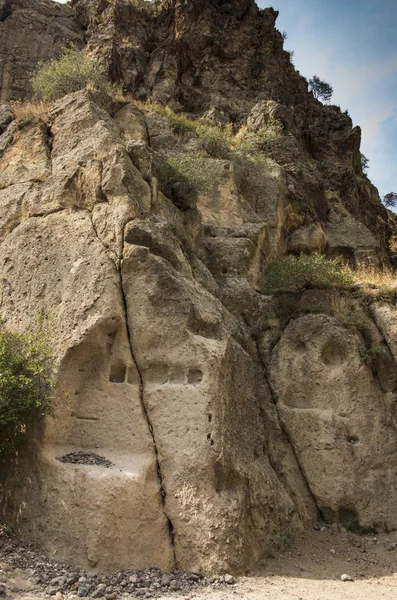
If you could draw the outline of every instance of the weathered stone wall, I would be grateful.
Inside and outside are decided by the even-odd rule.
[[[74,93],[54,103],[46,117],[15,120],[12,105],[0,108],[0,311],[8,326],[23,331],[39,311],[51,317],[51,340],[57,374],[56,419],[48,419],[43,436],[15,470],[3,473],[9,501],[2,507],[22,535],[58,557],[101,570],[152,565],[206,572],[243,571],[259,563],[265,554],[282,546],[308,523],[320,518],[356,527],[396,528],[397,514],[393,497],[397,483],[395,308],[390,302],[375,303],[357,289],[346,295],[316,290],[274,297],[264,294],[264,273],[270,263],[287,252],[318,252],[343,256],[352,264],[387,262],[392,227],[375,189],[357,167],[361,131],[336,107],[326,107],[312,97],[284,51],[272,8],[261,12],[251,0],[146,3],[142,2],[73,0],[73,10],[52,3],[0,2],[1,43],[10,44],[15,26],[19,27],[15,43],[23,46],[29,21],[34,40],[28,61],[3,50],[3,98],[28,94],[27,75],[39,58],[50,56],[67,39],[79,40],[86,29],[87,50],[126,90],[237,128],[245,125],[261,140],[261,130],[276,123],[277,128],[260,143],[260,162],[233,160],[230,152],[218,159],[205,152],[202,138],[175,136],[166,116],[90,90]],[[198,155],[218,174],[210,188],[191,194],[161,178],[161,168],[169,157]],[[56,458],[80,450],[94,452],[112,461],[113,468],[62,463]]]
[[[265,203],[251,204],[239,191],[230,161],[213,159],[224,173],[211,192],[201,193],[191,207],[178,207],[160,191],[154,173],[160,154],[179,142],[153,113],[137,109],[134,105],[114,103],[106,95],[84,91],[66,97],[52,105],[48,120],[11,121],[0,139],[3,146],[0,168],[1,263],[0,310],[8,325],[22,331],[39,310],[51,317],[51,337],[58,377],[55,419],[49,419],[36,453],[29,456],[7,483],[11,501],[4,508],[21,534],[60,558],[104,570],[152,564],[202,572],[241,571],[257,564],[271,549],[284,546],[305,524],[320,518],[365,527],[396,527],[397,516],[393,498],[397,460],[395,406],[396,366],[392,356],[394,307],[381,304],[367,317],[373,345],[385,350],[375,369],[368,361],[368,342],[357,327],[346,328],[343,298],[311,292],[285,300],[263,295],[262,287],[264,266],[287,250],[283,233],[291,213],[280,168],[270,159],[263,177]],[[114,467],[76,465],[57,461],[61,455],[81,450],[94,452],[112,461]]]

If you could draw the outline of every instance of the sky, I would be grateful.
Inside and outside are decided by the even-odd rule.
[[[286,31],[288,37],[284,44],[285,49],[294,51],[293,62],[302,75],[308,78],[316,74],[334,87],[332,103],[340,105],[342,110],[348,109],[354,124],[362,128],[362,140],[361,151],[369,160],[368,176],[378,188],[381,196],[391,191],[397,191],[397,0],[276,0],[270,1],[257,0],[258,5],[262,8],[272,5],[280,13],[275,26],[282,32]]]
[[[293,62],[301,74],[308,78],[316,74],[334,87],[332,103],[339,104],[342,110],[348,110],[355,125],[360,125],[362,132],[362,152],[369,160],[368,176],[378,188],[381,196],[391,191],[397,191],[397,0],[269,0],[256,0],[261,8],[272,5],[280,13],[276,25],[281,32],[285,31],[288,37],[284,45],[285,49],[294,51]]]

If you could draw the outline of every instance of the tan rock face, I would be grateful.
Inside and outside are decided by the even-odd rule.
[[[73,560],[77,564],[108,570],[156,563],[165,570],[174,567],[210,572],[230,569],[241,570],[256,563],[273,545],[280,545],[302,526],[290,494],[270,464],[265,445],[269,436],[262,413],[264,404],[272,417],[272,401],[246,334],[242,335],[239,323],[214,295],[218,285],[188,243],[200,243],[203,215],[220,213],[233,181],[232,176],[213,200],[207,199],[201,220],[197,207],[191,215],[181,212],[136,170],[124,146],[141,137],[143,113],[129,111],[131,119],[112,118],[113,110],[106,97],[86,91],[68,96],[54,105],[50,112],[51,144],[44,124],[36,121],[19,129],[9,143],[0,162],[3,243],[0,253],[3,275],[0,292],[1,311],[10,326],[23,329],[39,310],[51,316],[51,336],[59,383],[56,401],[56,420],[49,419],[37,460],[29,466],[36,477],[22,477],[14,494],[19,532],[56,556]],[[80,449],[104,456],[115,465],[110,469],[61,463],[56,458]],[[254,216],[236,192],[236,211],[242,215],[239,224]],[[285,456],[296,480],[300,476],[290,451]],[[275,421],[273,447],[285,443]],[[304,493],[300,508],[310,515],[310,501]],[[248,277],[248,262],[238,276]],[[253,249],[260,238],[253,234]]]
[[[105,71],[143,98],[155,98],[180,109],[202,112],[219,122],[249,123],[260,139],[259,161],[226,151],[221,159],[206,153],[202,138],[175,135],[167,116],[88,90],[66,96],[51,107],[47,120],[15,121],[10,105],[0,108],[0,313],[10,327],[23,331],[39,312],[47,316],[58,384],[55,400],[56,419],[48,419],[41,437],[14,470],[0,473],[10,501],[1,508],[23,536],[56,556],[90,569],[109,570],[152,565],[210,573],[251,569],[275,548],[283,547],[304,525],[321,517],[355,527],[397,527],[396,493],[396,310],[390,303],[362,309],[366,323],[353,323],[339,314],[346,297],[317,290],[281,299],[263,295],[263,274],[270,264],[288,251],[341,254],[353,262],[387,260],[387,243],[391,230],[375,189],[353,166],[361,134],[336,107],[324,107],[307,93],[305,82],[294,71],[274,24],[276,14],[271,8],[261,12],[251,0],[220,4],[202,0],[160,3],[134,2],[91,3],[73,0],[74,11],[51,3],[0,0],[0,28],[8,45],[16,25],[48,17],[42,48],[81,35],[76,19],[87,29],[88,51],[99,59]],[[194,186],[183,172],[176,181],[161,175],[169,156],[202,157],[218,175],[204,190]],[[93,452],[113,462],[112,468],[60,462],[57,458],[76,451]],[[3,96],[14,97],[21,77],[17,60],[11,86],[3,73]],[[33,47],[29,65],[43,56]],[[251,88],[250,80],[260,89],[261,102]],[[229,73],[239,73],[231,86]],[[265,100],[278,91],[279,100]]]
[[[154,562],[166,569],[174,564],[166,517],[162,506],[155,448],[141,400],[140,379],[131,351],[126,327],[124,302],[116,257],[120,251],[123,225],[146,200],[150,203],[150,190],[132,165],[110,116],[87,94],[78,94],[53,107],[54,143],[50,154],[39,125],[24,128],[4,155],[2,162],[2,203],[8,209],[3,228],[4,235],[12,228],[1,258],[4,268],[2,312],[9,314],[11,324],[19,328],[39,310],[52,315],[53,347],[58,367],[59,393],[56,405],[57,419],[49,422],[39,462],[33,467],[38,470],[38,478],[25,480],[19,498],[32,497],[21,517],[28,520],[22,531],[55,555],[68,557],[69,548],[74,548],[75,562],[111,570],[136,563],[142,567]],[[98,467],[78,467],[57,462],[56,458],[76,447],[106,454],[115,466],[109,473]],[[107,224],[99,221],[101,204],[106,204]],[[114,519],[115,533],[109,534],[109,515]],[[13,184],[21,172],[26,182]],[[103,242],[99,236],[103,228],[108,233]],[[32,164],[26,159],[29,154],[38,158]],[[35,240],[34,246],[25,243],[27,238]],[[145,536],[141,535],[142,523],[146,523]],[[43,155],[44,172],[39,159]],[[137,187],[130,184],[136,177]]]
[[[363,359],[364,339],[325,314],[306,314],[314,302],[318,310],[331,313],[338,304],[336,298],[308,293],[293,301],[295,318],[289,322],[272,298],[260,293],[265,266],[286,250],[286,232],[300,221],[287,199],[284,172],[270,159],[262,169],[263,188],[243,184],[229,161],[219,161],[223,175],[209,192],[198,193],[190,205],[175,204],[160,191],[154,172],[170,147],[180,148],[170,129],[137,107],[115,104],[104,94],[85,91],[67,96],[52,106],[48,122],[9,123],[0,139],[4,149],[0,162],[1,313],[10,327],[23,330],[39,311],[50,317],[50,335],[58,381],[55,419],[49,419],[37,448],[25,457],[17,470],[1,474],[12,502],[2,508],[23,535],[56,556],[86,567],[108,570],[157,564],[164,569],[179,568],[207,573],[251,568],[275,547],[282,547],[306,523],[322,517],[357,526],[396,526],[397,516],[391,494],[396,486],[395,390],[397,371],[387,344],[392,348],[394,308],[379,308],[371,336],[387,352],[373,371]],[[112,468],[60,462],[57,458],[76,451],[93,452],[113,462]],[[302,229],[307,240],[314,228]],[[390,468],[382,467],[386,451]],[[153,151],[152,139],[163,140]]]
[[[319,510],[327,520],[341,522],[351,526],[360,524],[367,527],[395,526],[397,516],[393,507],[393,498],[396,492],[395,470],[397,463],[397,447],[395,431],[384,396],[369,366],[364,363],[360,355],[362,340],[357,334],[344,328],[334,319],[324,315],[306,315],[289,323],[273,353],[269,369],[271,385],[278,401],[278,409]],[[385,455],[388,463],[387,469],[382,467]]]

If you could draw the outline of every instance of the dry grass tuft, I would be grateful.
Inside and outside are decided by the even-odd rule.
[[[391,269],[386,267],[382,268],[376,268],[372,266],[369,267],[362,267],[355,271],[354,272],[354,278],[357,284],[367,284],[374,285],[379,287],[397,288],[397,273]]]
[[[16,101],[12,103],[12,107],[15,117],[20,120],[29,120],[35,118],[39,118],[46,121],[50,105],[50,104],[42,101],[32,102],[26,102]]]

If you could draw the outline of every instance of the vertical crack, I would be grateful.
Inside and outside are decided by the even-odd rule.
[[[276,394],[273,390],[271,385],[266,376],[265,377],[266,381],[270,391],[272,401],[274,405],[276,413],[280,428],[288,443],[290,447],[294,457],[300,474],[305,484],[311,498],[315,506],[322,521],[326,521],[322,512],[317,503],[316,498],[314,494],[311,489],[310,485],[300,461],[295,445],[281,416],[277,404]]]
[[[134,352],[128,319],[128,310],[126,296],[124,290],[124,285],[122,273],[122,258],[114,260],[119,277],[119,285],[126,328],[128,342],[132,361],[137,370],[139,381],[139,386],[140,402],[143,414],[147,424],[152,440],[155,454],[156,466],[156,470],[159,483],[162,509],[167,522],[170,540],[172,548],[175,569],[177,565],[176,559],[175,544],[174,537],[175,539],[174,528],[172,522],[166,511],[166,491],[163,483],[163,479],[156,440],[152,423],[145,401],[145,393],[143,376]],[[87,211],[95,235],[107,252],[110,251],[101,239],[94,225],[90,211]],[[123,233],[122,247],[124,248],[124,231]]]
[[[120,280],[120,288],[126,326],[127,334],[131,357],[137,371],[139,379],[140,401],[142,410],[152,439],[155,455],[157,476],[158,478],[160,489],[160,495],[163,512],[167,522],[170,540],[173,552],[174,564],[176,568],[176,557],[174,536],[174,528],[171,520],[166,511],[166,493],[163,481],[163,476],[160,463],[158,450],[152,422],[145,402],[145,392],[143,376],[134,352],[128,319],[128,310],[126,296],[125,297],[122,269],[122,265],[120,262],[118,269]]]
[[[259,352],[257,339],[253,338],[255,343],[259,360],[263,368],[263,375],[265,382],[268,387],[273,405],[274,405],[277,418],[281,431],[290,448],[296,463],[299,473],[314,504],[321,519],[325,521],[324,516],[318,505],[302,466],[300,462],[299,457],[292,439],[280,414],[277,404],[277,397],[272,387],[267,374],[267,367],[263,362],[260,352]],[[275,473],[278,478],[277,472],[272,463],[270,455],[268,454],[269,462]],[[282,481],[283,486],[286,488],[287,492],[291,495],[287,482]]]

